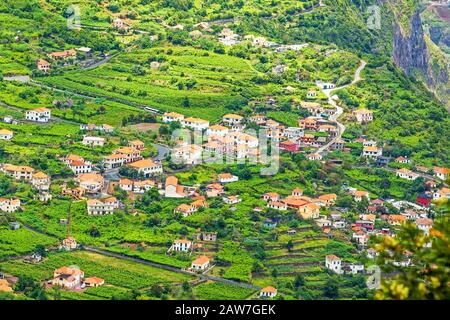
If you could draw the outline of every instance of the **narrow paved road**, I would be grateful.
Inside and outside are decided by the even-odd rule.
[[[316,152],[322,155],[323,153],[327,152],[330,147],[337,141],[340,140],[346,128],[345,125],[338,121],[338,119],[343,113],[343,108],[338,105],[332,97],[332,92],[343,89],[358,82],[362,80],[361,75],[362,70],[366,67],[367,62],[361,59],[360,65],[355,72],[353,81],[349,84],[339,87],[331,89],[322,89],[323,93],[328,97],[328,103],[336,108],[336,112],[334,115],[330,116],[329,120],[337,125],[338,129],[338,133],[335,137],[322,147],[318,148]]]

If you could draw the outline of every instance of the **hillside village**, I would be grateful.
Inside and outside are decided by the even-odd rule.
[[[0,238],[6,241],[0,253],[0,292],[18,297],[25,295],[24,283],[30,281],[37,292],[59,299],[135,299],[139,298],[228,299],[316,299],[320,298],[369,299],[374,295],[364,284],[380,254],[374,247],[377,238],[395,237],[404,225],[413,225],[426,236],[433,236],[434,221],[443,217],[440,205],[450,199],[448,159],[430,157],[430,151],[416,153],[409,147],[398,148],[398,141],[374,133],[386,118],[372,103],[351,104],[365,85],[375,62],[333,46],[304,42],[286,44],[262,35],[241,32],[231,22],[220,25],[201,20],[191,25],[164,21],[161,28],[171,36],[144,30],[129,17],[113,14],[107,24],[91,29],[120,40],[116,49],[102,51],[82,45],[63,43],[39,51],[27,80],[18,82],[20,74],[4,74],[5,94],[0,94]],[[391,259],[394,265],[407,268],[418,263],[410,252],[403,252],[401,258]],[[187,32],[192,45],[177,43],[177,32]],[[337,280],[342,285],[337,294],[326,291]],[[323,7],[321,1],[307,10]],[[10,98],[17,89],[19,98]]]

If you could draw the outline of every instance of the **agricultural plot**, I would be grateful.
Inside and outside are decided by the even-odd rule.
[[[57,239],[34,232],[23,228],[16,230],[12,230],[5,226],[0,226],[0,260],[7,258],[9,256],[15,256],[33,252],[37,245],[41,245],[48,246],[55,245],[59,242]]]
[[[92,71],[75,72],[67,73],[63,76],[41,78],[43,82],[81,92],[88,92],[104,96],[131,101],[159,109],[163,111],[176,111],[188,115],[201,117],[211,120],[215,120],[233,108],[242,107],[249,97],[271,93],[271,86],[255,85],[251,79],[259,73],[252,68],[249,61],[239,58],[186,47],[160,47],[155,48],[135,51],[116,57],[106,64]],[[159,69],[153,69],[149,66],[151,61],[161,59],[164,53],[166,58]]]
[[[193,293],[196,298],[200,300],[208,300],[212,299],[223,300],[243,300],[247,298],[253,294],[255,290],[229,285],[223,283],[213,282],[206,282],[208,283],[203,283],[193,288]]]
[[[31,264],[19,261],[11,261],[0,263],[0,268],[6,272],[16,275],[27,275],[36,280],[42,281],[50,279],[53,273],[54,269],[64,266],[77,265],[84,271],[86,276],[97,276],[103,278],[107,284],[109,284],[130,289],[139,289],[146,288],[154,284],[168,284],[181,283],[190,279],[189,276],[151,267],[130,261],[109,257],[94,253],[82,251],[71,252],[51,253],[48,257],[41,262],[36,264]],[[105,296],[107,289],[101,290],[92,290],[98,294]]]

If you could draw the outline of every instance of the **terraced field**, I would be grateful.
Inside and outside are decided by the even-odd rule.
[[[116,57],[106,64],[94,70],[67,73],[63,76],[43,78],[39,81],[59,87],[64,87],[68,90],[83,92],[125,100],[157,108],[163,111],[176,111],[185,114],[215,120],[228,111],[244,106],[248,99],[272,93],[278,88],[274,85],[256,85],[251,79],[260,73],[253,69],[249,61],[239,58],[186,47],[160,47],[150,49],[138,50]],[[151,69],[150,62],[163,59],[161,67],[157,69]]]

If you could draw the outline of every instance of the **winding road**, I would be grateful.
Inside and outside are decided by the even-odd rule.
[[[331,89],[322,89],[323,93],[328,97],[328,103],[336,108],[336,113],[330,116],[329,120],[337,125],[338,129],[338,134],[331,140],[326,144],[317,149],[316,153],[321,154],[325,153],[336,141],[340,140],[342,136],[346,129],[345,125],[338,121],[338,119],[343,113],[343,108],[339,106],[336,102],[332,97],[332,92],[343,89],[358,82],[362,80],[361,75],[362,70],[364,69],[368,62],[361,60],[359,66],[355,72],[353,81],[346,85],[339,87]]]

